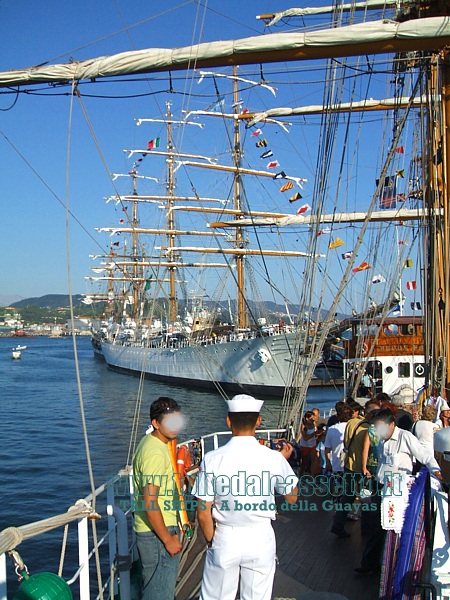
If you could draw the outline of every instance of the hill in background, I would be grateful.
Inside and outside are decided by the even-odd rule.
[[[69,296],[64,294],[50,294],[42,296],[24,299],[15,302],[9,305],[18,309],[26,322],[41,323],[51,320],[55,320],[59,323],[64,322],[69,316]],[[262,316],[266,316],[273,322],[280,318],[287,319],[286,304],[278,304],[272,301],[256,302],[250,300],[247,307],[252,316],[256,319]],[[87,306],[82,302],[83,296],[77,293],[73,298],[75,316],[101,316],[106,306],[105,302]],[[229,321],[229,307],[234,314],[236,308],[236,301],[232,300],[229,304],[225,302],[215,302],[205,299],[203,305],[207,308],[220,307],[223,317]],[[164,319],[167,312],[167,301],[161,298],[156,301],[159,308],[153,315]],[[299,305],[288,303],[289,313],[293,319],[298,316],[300,311]],[[183,316],[186,303],[180,299],[179,304],[179,314]],[[310,317],[314,320],[317,313],[312,309]],[[340,321],[347,316],[339,313],[337,317]],[[147,313],[147,306],[151,306],[148,300],[143,314]],[[326,317],[323,313],[322,319]]]

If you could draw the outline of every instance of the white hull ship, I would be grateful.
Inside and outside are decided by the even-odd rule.
[[[179,340],[175,337],[171,348],[170,338],[159,343],[164,347],[150,347],[102,342],[102,353],[109,367],[115,370],[140,375],[144,373],[146,377],[163,382],[181,384],[196,387],[211,388],[217,383],[227,391],[242,390],[257,394],[274,395],[282,395],[289,379],[289,373],[296,345],[296,333],[289,333],[263,337],[246,337],[242,334],[231,334],[232,337],[243,338],[234,340],[215,338],[210,338],[199,344],[191,346],[188,341]]]

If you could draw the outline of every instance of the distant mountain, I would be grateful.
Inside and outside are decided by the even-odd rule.
[[[23,297],[16,294],[13,294],[9,295],[0,295],[0,307],[12,306],[13,304],[14,303],[19,301],[23,299]]]
[[[20,309],[29,306],[35,306],[41,308],[53,310],[60,308],[69,308],[69,295],[57,294],[49,294],[45,296],[22,299],[10,305]],[[77,294],[73,296],[74,306],[79,307],[85,306],[81,302],[83,295]]]
[[[9,305],[21,309],[32,306],[47,310],[69,309],[69,296],[61,294],[49,294],[43,296],[24,299],[15,302]],[[249,299],[247,306],[250,313],[256,318],[265,315],[275,318],[278,316],[285,318],[287,313],[285,304],[277,304],[271,301],[256,302]],[[220,307],[223,314],[227,314],[230,307],[233,313],[236,311],[236,300],[230,300],[230,306],[224,301],[216,302],[209,300],[205,300],[203,305],[207,308]],[[76,293],[73,297],[74,308],[86,311],[86,305],[81,302],[83,296]],[[300,311],[299,305],[288,303],[289,314],[293,317],[298,316]],[[181,315],[186,303],[180,299],[179,304],[179,310]],[[315,308],[310,311],[310,317],[314,320],[317,316],[317,312]],[[340,321],[348,316],[338,313],[337,317]],[[162,305],[166,304],[166,300],[161,298],[158,302]],[[322,320],[326,318],[326,310],[321,316]],[[96,305],[101,313],[102,305]]]

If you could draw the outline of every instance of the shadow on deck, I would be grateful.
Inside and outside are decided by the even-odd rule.
[[[310,591],[340,594],[349,600],[378,600],[379,577],[375,575],[358,575],[352,570],[359,566],[366,539],[360,536],[360,523],[349,521],[346,526],[347,531],[351,533],[351,537],[347,539],[338,539],[330,531],[333,512],[322,508],[322,499],[313,499],[310,503],[315,502],[318,510],[280,512],[274,525],[277,542],[277,554],[279,561],[274,583],[273,598],[296,599]],[[183,589],[177,596],[177,600],[187,600],[198,598],[198,590],[203,568],[203,559],[195,569]],[[186,565],[187,569],[204,546],[204,539],[200,531]]]

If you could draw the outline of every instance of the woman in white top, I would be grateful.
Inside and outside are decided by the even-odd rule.
[[[431,405],[428,405],[423,408],[422,418],[414,424],[411,431],[425,448],[429,449],[433,454],[434,450],[433,444],[434,433],[438,428],[437,424],[433,422],[436,416],[437,411],[435,407]]]

